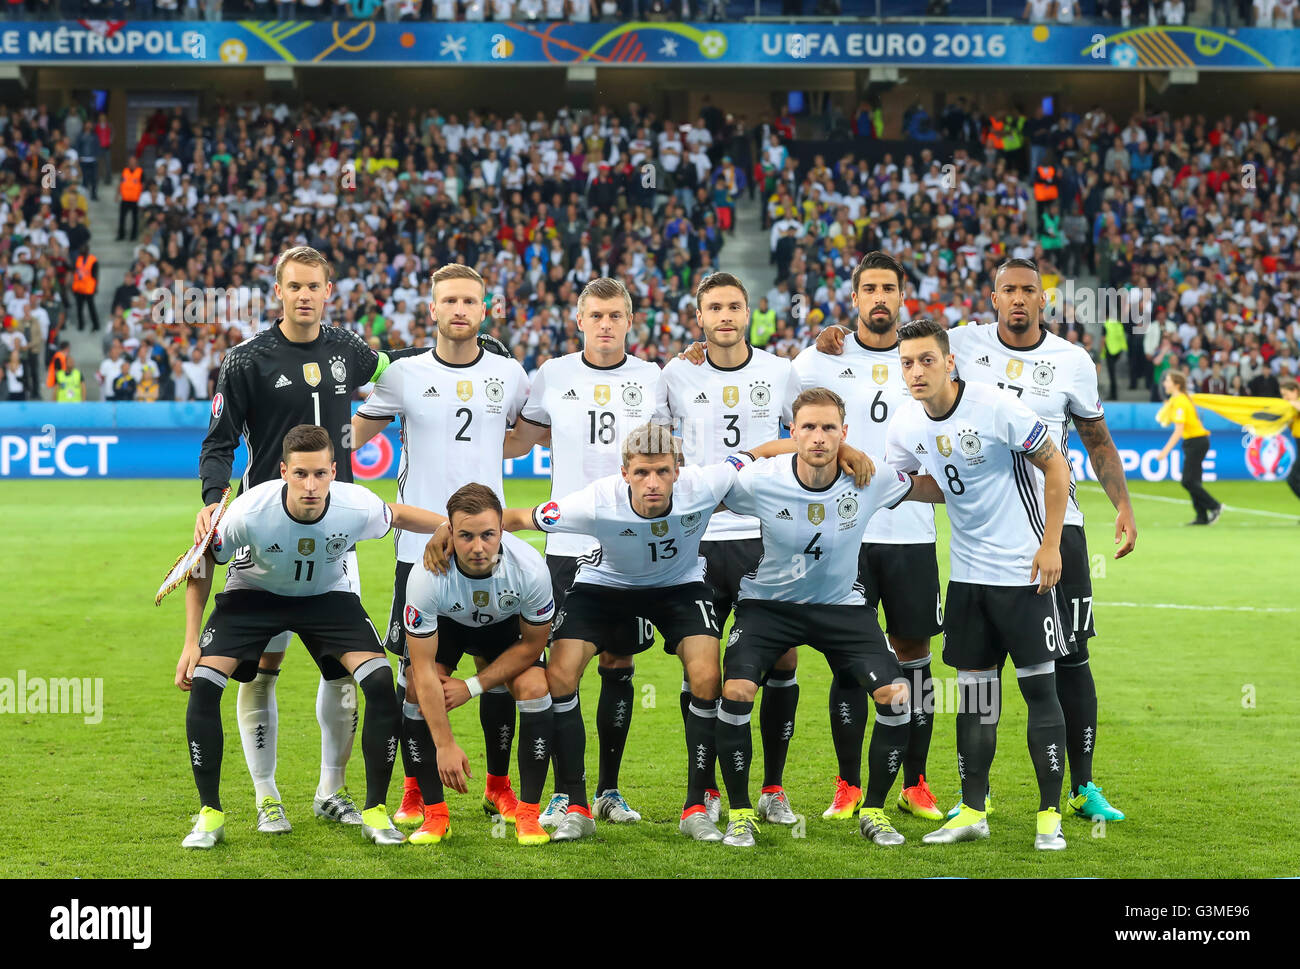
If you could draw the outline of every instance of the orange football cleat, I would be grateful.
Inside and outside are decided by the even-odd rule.
[[[831,806],[821,815],[827,819],[852,819],[864,800],[863,790],[859,787],[850,785],[840,777],[836,776],[836,791]]]
[[[450,834],[449,808],[445,801],[437,805],[425,806],[424,811],[424,821],[420,828],[411,834],[408,840],[413,844],[436,844],[447,838]]]
[[[519,843],[525,845],[535,845],[550,842],[550,836],[539,822],[540,805],[536,804],[531,804],[520,802],[517,806],[515,817],[516,827],[516,836]]]
[[[402,801],[398,810],[393,817],[394,822],[401,824],[422,823],[425,817],[424,808],[425,808],[418,782],[413,777],[406,777],[404,781]]]
[[[516,815],[519,802],[511,787],[509,776],[500,777],[489,775],[487,781],[482,804],[484,812],[490,817],[498,815],[509,824],[516,824]]]
[[[903,789],[898,800],[898,808],[915,816],[933,820],[940,820],[944,819],[944,813],[939,809],[936,801],[925,779],[924,775],[920,775],[918,784]]]

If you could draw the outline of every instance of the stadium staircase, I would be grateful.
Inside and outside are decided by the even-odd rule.
[[[102,327],[99,333],[77,331],[75,302],[70,309],[63,336],[71,345],[74,358],[86,381],[87,400],[102,400],[108,395],[95,378],[95,373],[105,354],[104,335],[111,325],[110,309],[115,291],[121,283],[124,273],[132,264],[134,251],[139,241],[116,241],[118,213],[116,175],[111,186],[99,186],[99,199],[90,203],[91,253],[97,257],[99,268],[99,288],[96,294],[96,306]]]

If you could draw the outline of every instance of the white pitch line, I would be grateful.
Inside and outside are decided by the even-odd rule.
[[[1124,607],[1158,609],[1169,609],[1199,611],[1224,611],[1274,613],[1294,613],[1300,610],[1284,607],[1266,607],[1182,604],[1168,603],[1108,602],[1097,601],[1093,605],[1103,607]]]
[[[1235,506],[1223,505],[1224,509],[1229,512],[1251,514],[1294,521],[1300,520],[1300,516],[1255,509],[1243,508]],[[1147,494],[1129,489],[1130,496],[1169,503],[1184,505],[1191,503],[1189,498],[1172,498],[1165,496]],[[1104,494],[1104,490],[1100,485],[1089,482],[1077,482],[1075,488],[1084,487],[1091,491]]]

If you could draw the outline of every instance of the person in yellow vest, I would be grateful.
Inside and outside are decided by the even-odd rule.
[[[160,387],[158,366],[152,361],[147,361],[142,368],[142,374],[136,390],[135,400],[145,402],[155,402],[159,399]]]
[[[55,374],[56,386],[55,398],[56,402],[80,402],[85,400],[85,384],[80,371],[75,366],[71,352],[69,349],[66,353],[64,368]]]
[[[753,310],[749,335],[751,346],[765,348],[770,341],[776,330],[776,311],[769,307],[766,297],[761,297],[757,308]]]
[[[1292,491],[1300,499],[1300,382],[1290,377],[1284,377],[1279,382],[1281,397],[1290,403],[1296,412],[1290,428],[1296,447],[1296,454],[1287,477],[1287,482]]]
[[[1159,454],[1159,459],[1164,461],[1181,438],[1183,455],[1182,486],[1189,492],[1197,517],[1188,525],[1211,525],[1221,516],[1222,505],[1207,492],[1202,484],[1202,464],[1209,449],[1209,433],[1200,420],[1195,407],[1187,393],[1187,377],[1184,372],[1170,369],[1163,377],[1162,386],[1169,399],[1161,409],[1157,419],[1164,423],[1172,422],[1175,428],[1169,440]]]
[[[98,332],[100,327],[95,301],[98,285],[98,262],[96,257],[89,253],[88,245],[83,245],[75,261],[72,288],[76,301],[78,325],[78,330],[83,332],[85,325],[83,310],[88,309],[93,331]]]
[[[1104,321],[1104,344],[1103,353],[1110,382],[1109,400],[1118,400],[1118,383],[1117,376],[1118,360],[1128,348],[1128,335],[1121,320],[1111,317]]]
[[[138,201],[143,190],[143,169],[139,166],[136,156],[132,155],[122,172],[119,188],[120,203],[119,208],[119,223],[117,240],[122,241],[125,237],[125,222],[129,212],[132,220],[131,241],[135,241],[138,231]]]

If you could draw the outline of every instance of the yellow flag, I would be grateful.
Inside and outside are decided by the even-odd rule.
[[[1209,394],[1192,394],[1191,399],[1197,407],[1203,407],[1241,426],[1257,436],[1267,437],[1277,434],[1288,428],[1297,414],[1289,402],[1280,398],[1249,397]]]

